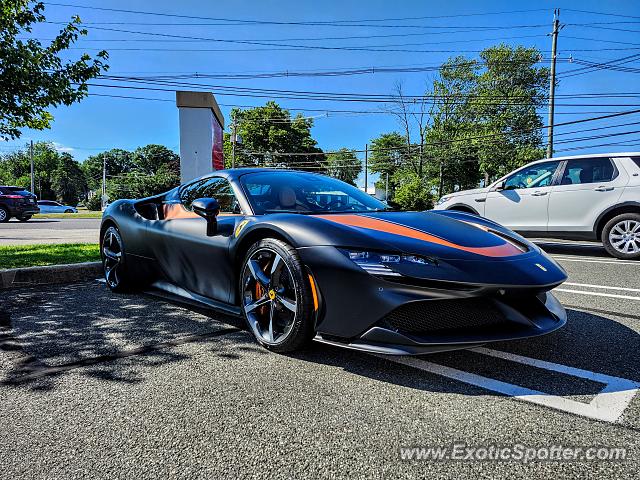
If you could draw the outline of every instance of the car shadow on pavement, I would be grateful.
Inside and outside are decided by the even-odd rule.
[[[606,375],[625,379],[640,383],[640,364],[637,360],[637,353],[640,348],[640,335],[634,330],[615,320],[584,311],[569,309],[567,326],[546,336],[521,340],[486,344],[486,348]],[[449,367],[546,393],[571,397],[588,397],[600,393],[604,387],[603,383],[591,380],[486,355],[473,350],[458,350],[448,352],[419,356],[420,360]],[[376,380],[424,390],[475,395],[493,394],[486,390],[450,380],[394,362],[382,357],[316,344],[307,351],[292,355],[296,359],[339,367],[349,372]]]
[[[25,387],[36,390],[51,390],[63,374],[72,372],[110,382],[135,383],[143,381],[136,367],[162,365],[189,360],[189,355],[177,347],[188,343],[211,342],[213,354],[232,360],[248,355],[269,354],[252,341],[248,333],[237,334],[244,328],[244,322],[240,319],[146,295],[118,295],[108,292],[103,284],[94,283],[5,291],[0,309],[0,385]],[[542,337],[487,345],[488,348],[640,382],[640,365],[637,361],[637,353],[640,349],[640,335],[619,321],[576,309],[570,309],[568,323],[563,329]],[[333,366],[370,379],[422,390],[475,395],[492,394],[485,390],[447,379],[396,363],[387,358],[314,343],[307,350],[287,356],[294,362],[308,362]],[[602,383],[492,357],[469,350],[421,356],[422,360],[556,395],[575,396],[594,396],[603,389]]]
[[[555,242],[535,241],[536,244],[548,254],[575,256],[583,256],[608,258],[615,261],[606,251],[602,245],[597,243],[589,244],[584,244],[568,242],[564,243],[560,242]]]
[[[105,285],[96,283],[60,286],[19,289],[4,292],[0,310],[0,357],[4,356],[9,362],[0,360],[0,385],[21,385],[40,390],[53,389],[55,377],[84,366],[81,373],[106,380],[133,383],[140,381],[128,362],[116,361],[130,357],[135,358],[138,365],[159,365],[187,360],[188,356],[174,348],[187,343],[215,341],[225,335],[239,331],[239,327],[230,325],[238,319],[196,308],[189,308],[145,295],[116,295],[106,291]]]

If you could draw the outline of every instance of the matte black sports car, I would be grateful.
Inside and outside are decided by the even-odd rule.
[[[312,339],[349,348],[391,354],[418,354],[544,334],[560,328],[567,321],[564,309],[549,291],[567,279],[563,269],[531,242],[489,220],[460,211],[400,212],[343,182],[317,174],[274,169],[239,169],[216,172],[157,196],[140,200],[120,200],[111,204],[104,213],[101,229],[101,249],[107,285],[116,292],[149,286],[244,317],[259,344],[278,352],[294,351]]]

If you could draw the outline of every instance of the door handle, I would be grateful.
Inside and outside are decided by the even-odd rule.
[[[602,192],[614,190],[614,187],[608,186],[599,186],[594,189],[596,191]]]
[[[548,192],[544,191],[536,191],[532,193],[532,196],[542,196],[547,195]]]
[[[475,202],[485,202],[486,200],[487,199],[483,197],[479,197],[474,199]]]

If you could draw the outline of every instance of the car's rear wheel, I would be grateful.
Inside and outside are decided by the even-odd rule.
[[[19,221],[24,222],[25,222],[31,219],[33,217],[30,215],[26,215],[28,216],[24,216],[16,217]]]
[[[603,244],[608,253],[616,258],[625,259],[640,259],[640,214],[632,213],[625,213],[617,216],[610,220],[605,226],[602,233],[602,238]]]
[[[4,207],[0,206],[0,223],[8,222],[11,217],[8,210]]]
[[[121,236],[117,228],[111,226],[105,231],[101,245],[101,255],[105,280],[109,288],[115,292],[124,292],[132,290],[132,280],[127,271],[126,258],[124,246]]]
[[[240,293],[241,309],[249,327],[258,342],[268,349],[278,352],[289,352],[297,350],[309,343],[314,334],[314,306],[310,283],[304,274],[304,270],[297,253],[294,248],[284,242],[274,239],[264,239],[252,246],[247,253],[240,276]]]

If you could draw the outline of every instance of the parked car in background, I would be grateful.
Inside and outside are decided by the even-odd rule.
[[[32,216],[40,211],[37,205],[37,197],[33,194],[22,187],[12,186],[0,186],[0,223],[9,221],[12,216],[21,221],[28,221]]]
[[[40,213],[76,213],[78,212],[76,208],[68,205],[64,205],[54,201],[46,200],[41,200],[37,202],[40,209]]]
[[[435,209],[465,211],[486,217],[526,236],[547,237],[575,240],[600,240],[609,254],[620,259],[640,259],[640,152],[629,153],[615,153],[552,158],[531,163],[505,176],[487,187],[457,192],[443,196],[436,204]]]

